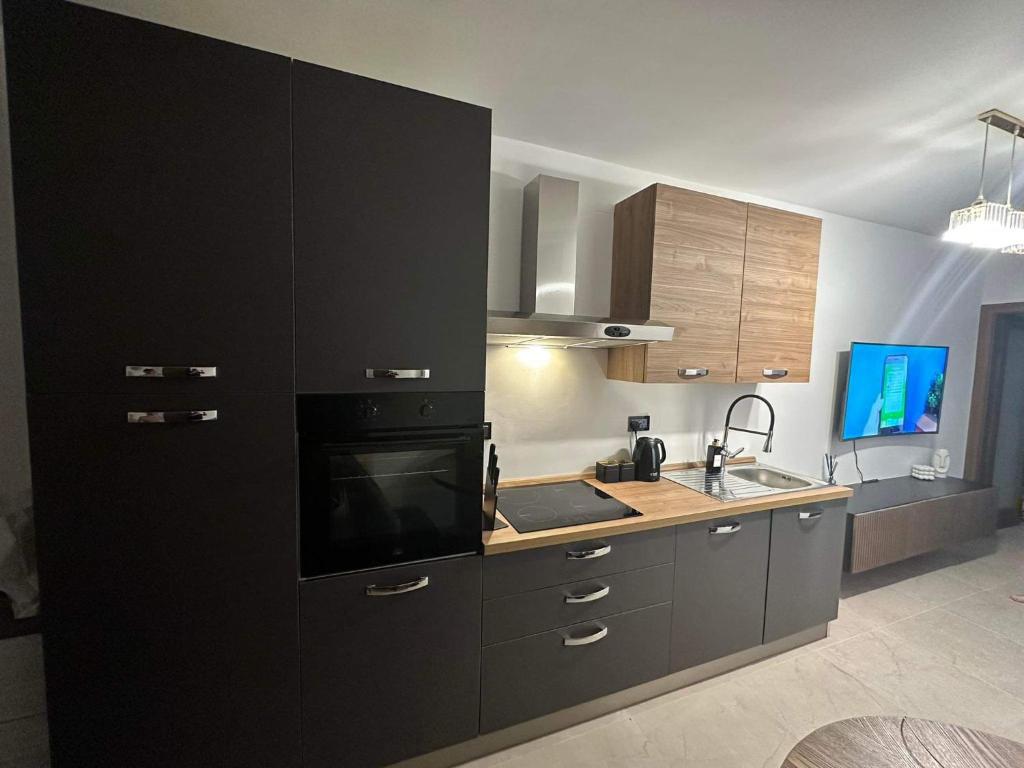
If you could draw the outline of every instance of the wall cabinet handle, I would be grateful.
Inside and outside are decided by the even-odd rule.
[[[567,559],[577,560],[594,559],[605,556],[611,552],[611,545],[604,545],[593,549],[570,551],[565,552]]]
[[[712,535],[730,534],[735,533],[741,530],[741,525],[738,521],[723,525],[715,525],[709,527],[709,533]]]
[[[393,585],[366,585],[365,592],[367,596],[389,596],[407,593],[422,589],[429,585],[429,576],[423,576],[411,581]]]
[[[679,368],[677,371],[677,375],[681,378],[687,379],[707,377],[711,371],[708,368]]]
[[[601,626],[597,631],[589,635],[581,637],[564,636],[563,641],[563,646],[579,646],[588,645],[599,641],[608,635],[608,628],[605,626]]]
[[[217,377],[217,366],[137,366],[129,365],[125,367],[125,378],[133,378],[137,377],[150,378],[210,378]]]
[[[186,410],[182,411],[161,411],[127,412],[127,423],[137,424],[144,423],[187,423],[209,421],[216,421],[218,417],[218,410]]]
[[[380,368],[369,368],[364,370],[366,378],[371,379],[430,379],[430,369],[402,369]]]
[[[606,597],[610,592],[610,586],[604,586],[593,592],[581,595],[575,595],[571,594],[565,596],[564,600],[566,604],[576,604],[593,602]]]
[[[789,370],[784,368],[777,369],[765,368],[761,370],[763,377],[771,379],[777,379],[785,377],[789,374]]]
[[[812,511],[800,511],[799,514],[799,520],[816,520],[822,517],[823,511],[810,512]]]

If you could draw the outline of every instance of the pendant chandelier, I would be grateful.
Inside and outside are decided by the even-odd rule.
[[[978,196],[970,206],[950,212],[949,229],[943,235],[944,240],[968,245],[972,247],[991,250],[1001,249],[1005,253],[1024,253],[1024,211],[1013,209],[1012,202],[1014,162],[1017,137],[1024,132],[1024,121],[999,110],[992,109],[979,115],[978,119],[985,123],[985,136]],[[987,200],[984,196],[985,175],[989,133],[991,127],[995,127],[1012,135],[1006,203],[999,203]]]

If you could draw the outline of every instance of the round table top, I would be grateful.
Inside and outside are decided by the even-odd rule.
[[[814,731],[798,743],[788,755],[780,768],[1019,768],[1024,765],[1024,744],[982,732],[947,723],[911,718],[870,716],[837,721]]]

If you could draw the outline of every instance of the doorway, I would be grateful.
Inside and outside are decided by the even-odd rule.
[[[980,321],[976,363],[965,464],[965,478],[992,485],[996,488],[999,507],[999,525],[1003,527],[1021,522],[1024,491],[1024,303],[982,305]]]

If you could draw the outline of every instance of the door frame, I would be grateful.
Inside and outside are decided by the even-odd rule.
[[[998,432],[996,424],[999,419],[1005,357],[1006,338],[1009,322],[1016,318],[1024,318],[1024,301],[1013,303],[989,304],[981,306],[975,368],[965,456],[964,479],[991,484],[993,476],[992,468]]]

